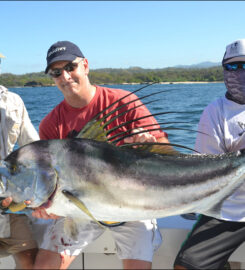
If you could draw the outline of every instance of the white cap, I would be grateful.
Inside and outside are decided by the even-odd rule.
[[[240,61],[245,62],[245,39],[241,39],[236,41],[226,46],[226,50],[222,63],[224,64],[234,62],[238,62]]]

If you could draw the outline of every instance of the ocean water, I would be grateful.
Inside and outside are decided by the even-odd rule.
[[[155,116],[159,123],[172,123],[170,124],[163,124],[161,125],[163,129],[167,126],[177,128],[182,128],[196,130],[203,109],[213,100],[224,95],[226,90],[224,83],[211,83],[203,84],[154,84],[143,89],[136,93],[139,98],[141,98],[143,103],[155,101],[146,105],[152,114],[164,112],[172,112],[167,114],[157,115]],[[9,90],[20,95],[25,104],[32,122],[37,130],[41,119],[47,114],[59,103],[63,100],[63,96],[57,87],[26,87],[24,88],[9,88]],[[169,134],[169,140],[173,143],[184,145],[193,148],[195,141],[196,131],[170,130],[170,129],[165,131]],[[188,221],[178,216],[176,217],[171,217],[158,220],[160,227],[175,227],[190,228],[194,221]],[[140,88],[145,85],[110,85],[107,87],[124,89],[132,92]],[[152,94],[160,91],[164,91],[156,95]],[[187,150],[180,150],[183,152],[191,152]],[[146,99],[142,97],[149,95]]]
[[[177,112],[155,116],[158,122],[186,122],[182,123],[171,124],[172,127],[176,127],[196,130],[201,113],[207,104],[218,97],[223,96],[225,92],[225,85],[222,83],[208,83],[206,84],[157,84],[149,86],[136,93],[140,98],[150,94],[149,97],[142,99],[142,102],[156,101],[146,105],[152,114],[163,112]],[[63,100],[63,96],[57,87],[27,87],[23,88],[9,88],[9,90],[19,94],[22,98],[25,104],[32,122],[37,129],[42,118],[52,110],[57,104]],[[172,143],[173,142],[191,147],[195,146],[194,145],[196,134],[195,132],[172,130],[166,130]],[[145,85],[109,85],[108,87],[124,89],[130,91],[134,91]],[[156,95],[152,95],[152,94],[159,91],[165,91]],[[163,129],[167,125],[162,125]]]

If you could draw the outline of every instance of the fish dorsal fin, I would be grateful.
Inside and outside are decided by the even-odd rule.
[[[106,133],[103,127],[102,122],[103,124],[103,119],[95,120],[97,119],[92,119],[92,120],[88,122],[85,126],[85,129],[82,129],[76,137],[77,138],[83,138],[92,139],[98,141],[107,141]]]
[[[84,138],[91,139],[99,141],[108,141],[107,138],[107,134],[105,128],[106,126],[117,118],[120,116],[118,116],[113,118],[113,120],[107,121],[106,122],[107,117],[108,117],[120,109],[135,101],[140,100],[140,98],[138,98],[130,101],[111,111],[103,116],[104,113],[114,105],[118,104],[120,101],[133,94],[147,87],[156,83],[155,81],[154,83],[148,84],[128,94],[117,100],[111,104],[101,111],[88,122],[82,129],[78,134],[76,137],[79,138]],[[162,91],[160,91],[154,94],[162,93],[160,92],[166,92],[166,90]],[[147,96],[141,98],[142,99],[147,97],[151,95],[147,95]],[[123,112],[127,114],[128,111]],[[147,102],[149,103],[153,102],[151,101],[152,102]]]
[[[152,142],[146,142],[144,143],[133,143],[120,145],[121,148],[128,147],[130,148],[134,146],[137,146],[139,150],[147,151],[150,152],[163,155],[181,155],[181,153],[173,148],[174,147],[180,148],[192,151],[198,153],[200,152],[186,146],[181,145],[177,144],[170,143]]]
[[[110,123],[117,119],[121,116],[139,107],[155,102],[160,100],[152,100],[135,106],[122,112],[118,113],[109,120],[107,118],[117,112],[124,107],[125,107],[132,103],[154,95],[169,91],[169,89],[163,90],[153,93],[148,94],[140,98],[137,97],[121,105],[120,103],[119,102],[125,98],[126,98],[145,88],[158,82],[154,82],[146,85],[134,91],[127,94],[114,102],[101,111],[88,122],[77,135],[76,138],[81,138],[92,139],[97,141],[101,141],[111,143],[115,145],[126,138],[140,133],[161,130],[185,130],[192,131],[194,130],[167,126],[159,128],[159,125],[164,124],[164,125],[169,124],[182,123],[184,122],[167,122],[155,124],[140,126],[137,128],[144,128],[144,130],[136,133],[132,133],[130,129],[124,132],[119,132],[115,135],[110,135],[115,131],[120,128],[143,119],[149,118],[155,116],[179,113],[185,113],[187,112],[172,111],[162,112],[151,114],[146,115],[136,118],[129,120],[109,129],[107,128]],[[186,149],[193,151],[195,151],[191,148],[180,145],[174,144],[152,143],[151,145],[144,144],[139,144],[126,144],[127,148],[132,148],[134,146],[141,150],[161,154],[166,154],[170,155],[176,154],[180,154],[178,151],[174,150],[173,146]],[[118,106],[107,113],[105,112],[109,109],[114,105],[119,104],[121,106]]]
[[[132,131],[135,129],[130,129],[124,132],[122,132],[108,138],[108,140],[113,142],[114,144],[120,141],[126,139],[124,138],[130,137],[134,135],[135,135],[152,131],[173,130],[181,130],[197,132],[196,130],[188,129],[184,128],[168,127],[160,128],[162,127],[158,128],[154,128],[141,130],[140,131],[128,134],[127,133]],[[154,126],[156,126],[156,124],[149,124],[151,125],[146,125],[140,127],[142,128]],[[114,138],[121,136],[120,138],[116,139]],[[158,123],[161,124],[163,123]],[[201,131],[200,133],[202,133]],[[204,132],[203,134],[205,134]]]
[[[181,145],[177,144],[169,143],[154,142],[150,143],[148,142],[144,142],[146,143],[138,143],[126,144],[119,146],[122,147],[126,147],[124,146],[130,147],[137,146],[137,148],[141,150],[160,154],[171,155],[178,155],[181,154],[172,147],[175,147],[190,150],[197,153],[200,153],[195,150],[186,146]],[[130,137],[134,135],[143,133],[151,131],[162,130],[181,130],[192,131],[197,132],[197,131],[189,129],[170,127],[167,127],[163,128],[146,129],[133,133],[128,134],[126,133],[132,131],[133,130],[129,130],[126,132],[123,132],[109,138],[108,141],[112,140],[113,143],[116,143],[128,137]],[[152,124],[148,125],[142,126],[142,128],[153,126],[155,126],[155,124]],[[179,122],[168,122],[168,124],[177,123]],[[115,140],[116,136],[121,136],[120,138]],[[158,124],[162,124],[164,123],[160,123]]]

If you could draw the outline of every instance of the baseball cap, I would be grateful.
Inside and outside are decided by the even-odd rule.
[[[45,70],[45,73],[47,73],[49,69],[51,64],[58,61],[73,61],[78,57],[84,58],[84,56],[78,46],[71,42],[67,41],[59,41],[55,43],[49,48],[46,59],[47,61],[47,66]]]
[[[245,62],[245,39],[241,39],[236,41],[226,46],[226,51],[223,58],[222,64],[225,64],[233,62]]]

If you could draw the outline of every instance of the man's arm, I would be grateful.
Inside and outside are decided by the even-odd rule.
[[[40,140],[37,132],[32,124],[27,111],[24,104],[23,100],[17,95],[12,93],[9,93],[10,97],[9,97],[11,102],[12,102],[17,105],[15,105],[19,112],[21,124],[19,128],[20,130],[19,135],[17,139],[17,141],[19,145],[20,146],[24,145],[36,140]],[[6,197],[8,198],[3,199],[0,203],[2,207],[7,208],[12,202],[12,198],[10,197]]]
[[[198,132],[196,137],[195,148],[198,152],[208,154],[220,154],[226,152],[228,152],[226,148],[224,136],[224,126],[223,128],[224,123],[220,120],[220,113],[218,108],[217,103],[212,103],[207,106],[204,110],[200,118],[200,120],[198,126]]]
[[[22,120],[20,128],[20,134],[17,140],[19,145],[21,146],[32,142],[38,140],[39,140],[39,136],[36,130],[32,124],[27,111],[25,107],[24,103],[22,103]]]

